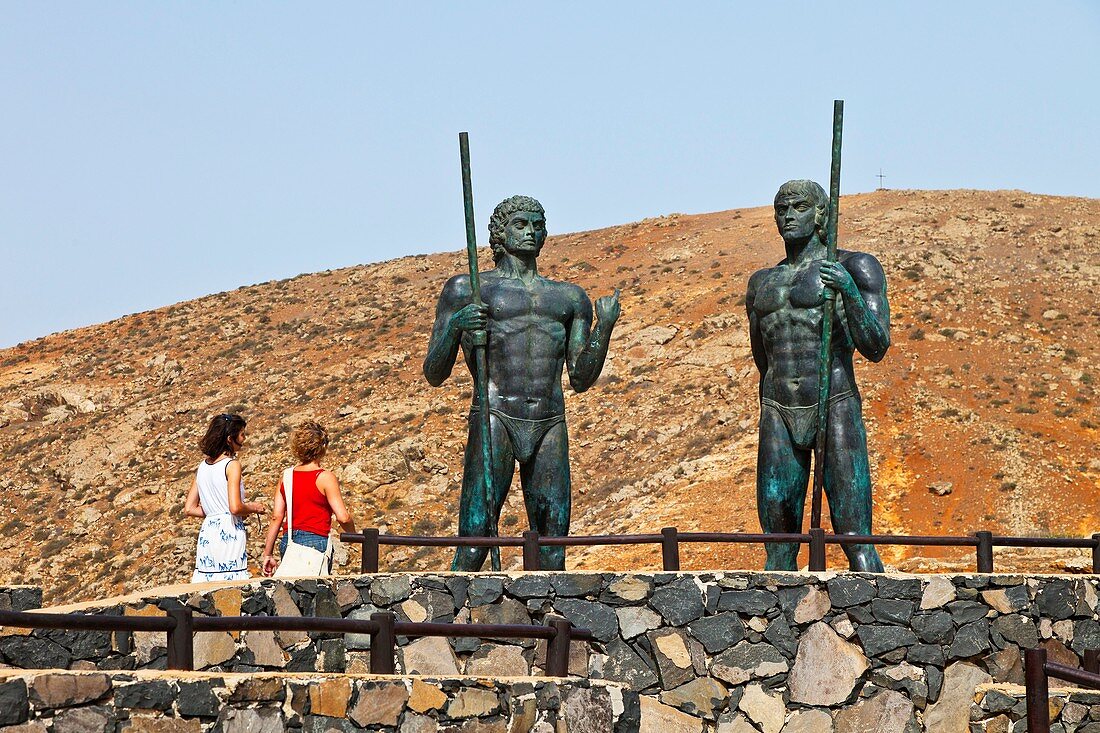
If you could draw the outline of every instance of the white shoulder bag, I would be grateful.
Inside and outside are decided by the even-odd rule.
[[[286,532],[287,540],[286,549],[272,577],[314,577],[329,574],[333,549],[333,543],[329,541],[327,551],[323,553],[317,550],[294,542],[292,521],[293,507],[293,468],[287,468],[283,475],[283,483],[286,499],[287,528]]]

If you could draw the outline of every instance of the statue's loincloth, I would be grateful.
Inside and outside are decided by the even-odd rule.
[[[552,416],[548,418],[533,420],[514,417],[494,408],[489,408],[490,414],[498,418],[508,435],[514,457],[519,463],[524,463],[532,457],[549,431],[556,426],[565,422],[565,414]],[[478,414],[476,407],[470,414],[470,419],[475,420]]]
[[[787,429],[793,444],[800,449],[813,449],[816,438],[818,402],[804,406],[787,406],[766,397],[761,397],[761,410],[770,409],[780,416]],[[848,390],[829,397],[828,404],[830,409],[836,404],[848,399],[858,399],[854,391]]]

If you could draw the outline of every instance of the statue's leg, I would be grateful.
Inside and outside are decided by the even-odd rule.
[[[570,473],[568,459],[568,439],[566,423],[562,422],[549,430],[531,458],[520,467],[520,475],[526,509],[530,526],[542,536],[568,536],[571,507]],[[541,546],[540,551],[540,568],[546,570],[565,570],[565,548]]]
[[[760,421],[757,472],[757,498],[759,519],[764,532],[789,533],[801,532],[802,519],[809,472],[809,452],[794,447],[786,425],[774,409],[762,408]],[[798,543],[766,543],[766,570],[797,570],[797,558],[799,547]]]
[[[487,536],[489,527],[489,517],[492,512],[494,522],[498,520],[514,471],[515,461],[509,439],[503,426],[495,416],[490,417],[490,436],[492,445],[494,501],[491,509],[483,499],[483,476],[480,431],[476,423],[472,420],[468,435],[465,453],[459,513],[459,536]],[[488,553],[488,548],[461,547],[456,549],[451,569],[458,571],[480,571]]]
[[[872,498],[866,436],[859,400],[853,395],[834,404],[830,408],[825,464],[824,490],[828,500],[830,517],[834,530],[838,533],[871,534]],[[851,571],[883,572],[883,565],[874,545],[844,545],[843,549],[847,556]]]

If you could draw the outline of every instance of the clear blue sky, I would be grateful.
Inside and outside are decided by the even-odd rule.
[[[534,195],[545,203],[551,233],[590,229],[672,212],[699,212],[766,204],[783,179],[811,176],[827,184],[831,101],[846,99],[843,192],[873,190],[881,166],[888,188],[1019,188],[1041,193],[1100,196],[1100,3],[1084,2],[758,3],[584,2],[509,3],[27,2],[0,5],[0,233],[4,250],[0,346],[243,285],[301,273],[465,246],[456,133],[470,131],[480,240],[493,204],[513,192]]]

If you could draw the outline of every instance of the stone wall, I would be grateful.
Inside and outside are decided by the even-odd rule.
[[[619,682],[642,694],[641,714],[663,732],[716,730],[728,733],[819,731],[966,731],[975,688],[984,682],[1022,682],[1021,647],[1045,646],[1052,660],[1076,666],[1085,647],[1100,647],[1096,576],[937,575],[919,576],[741,572],[737,573],[567,573],[380,575],[287,582],[266,580],[224,587],[176,587],[150,597],[117,600],[100,609],[87,604],[72,610],[146,614],[184,603],[209,614],[293,614],[366,617],[376,610],[392,610],[403,620],[541,624],[551,612],[591,629],[601,642],[589,649],[575,643],[571,672]],[[214,670],[367,671],[369,655],[365,637],[252,632],[238,635],[203,633],[196,636],[197,663]],[[163,634],[99,635],[39,631],[29,636],[0,638],[1,661],[22,666],[142,668],[164,666]],[[521,675],[539,673],[544,656],[542,644],[430,639],[399,640],[398,669],[407,673]]]
[[[0,586],[0,610],[15,611],[26,611],[41,607],[42,599],[42,588],[35,586],[20,585],[18,586]]]
[[[978,687],[971,712],[970,733],[1026,733],[1026,708],[1025,689],[1017,685],[986,684]],[[1100,691],[1065,688],[1052,688],[1049,692],[1049,708],[1052,733],[1100,733]],[[1057,681],[1052,679],[1049,684],[1056,685]]]
[[[325,675],[173,673],[146,671],[122,673],[83,672],[15,673],[0,673],[0,731],[27,733],[200,733],[276,733],[292,728],[307,733],[368,730],[407,733],[505,733],[520,732],[553,733],[563,727],[571,733],[629,733],[638,729],[638,695],[624,691],[613,683],[532,678],[503,681],[469,678],[408,678]]]

